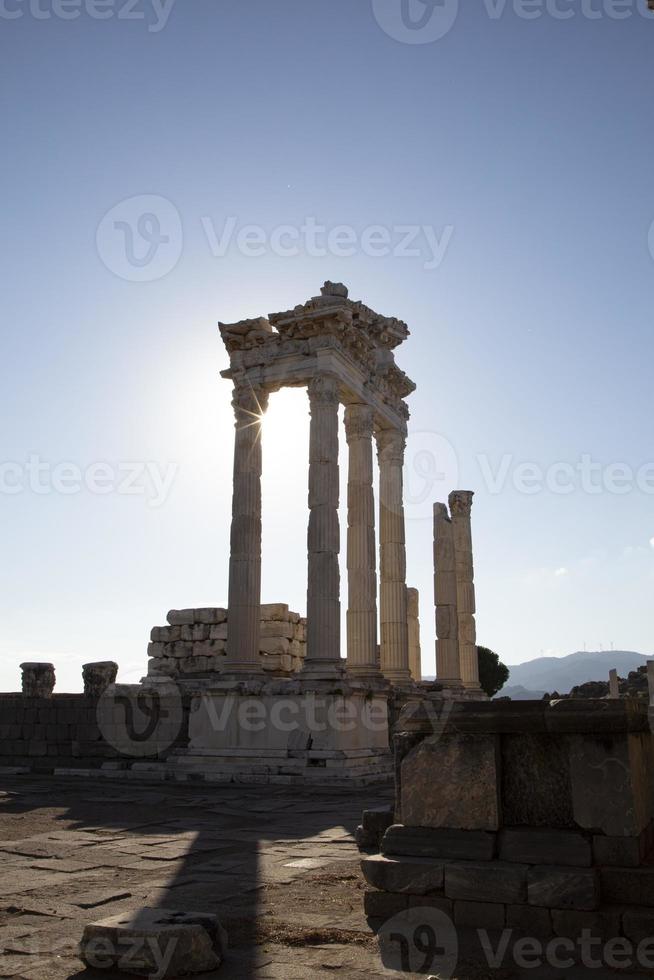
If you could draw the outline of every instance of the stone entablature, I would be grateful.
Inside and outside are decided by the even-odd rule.
[[[395,363],[393,349],[409,336],[407,325],[398,319],[381,316],[360,302],[350,301],[345,285],[326,282],[319,295],[289,311],[272,314],[268,317],[243,320],[233,324],[219,323],[221,335],[230,356],[230,368],[221,376],[271,392],[285,386],[305,386],[318,373],[331,373],[338,380],[341,403],[367,403],[377,411],[379,428],[396,427],[405,433],[409,411],[404,399],[415,390],[415,385]]]

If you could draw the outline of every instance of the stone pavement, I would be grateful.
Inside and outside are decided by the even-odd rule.
[[[126,783],[24,775],[0,777],[0,977],[51,980],[113,976],[113,971],[88,971],[75,954],[85,923],[147,905],[217,913],[229,932],[230,952],[217,976],[230,980],[306,977],[323,974],[357,977],[385,976],[375,942],[363,914],[362,885],[353,833],[364,808],[389,801],[388,790],[328,790],[238,786],[141,788]]]
[[[340,976],[344,980],[401,976],[385,968],[363,913],[363,883],[353,833],[364,809],[390,802],[387,789],[321,789],[303,787],[167,785],[143,788],[131,783],[28,775],[0,776],[0,977],[39,980],[113,980],[126,974],[85,969],[75,950],[86,923],[146,906],[216,913],[229,931],[230,947],[226,961],[210,980],[309,980],[314,977]],[[510,980],[522,976],[542,980],[609,977],[607,972],[493,969],[470,958],[475,937],[459,932],[459,964],[447,980]]]

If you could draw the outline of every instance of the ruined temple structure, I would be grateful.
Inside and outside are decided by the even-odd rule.
[[[147,676],[140,685],[114,685],[116,664],[90,664],[85,667],[85,697],[101,699],[104,738],[112,744],[111,768],[117,750],[136,777],[159,779],[260,782],[370,782],[392,778],[391,733],[400,712],[410,702],[482,700],[476,659],[470,491],[454,491],[446,504],[434,505],[434,544],[438,682],[422,682],[418,590],[407,587],[403,493],[403,469],[409,412],[406,400],[416,386],[396,364],[394,352],[409,334],[406,324],[349,299],[345,285],[326,282],[319,295],[290,310],[219,327],[231,364],[221,375],[232,383],[235,426],[228,607],[170,610],[167,624],[152,629]],[[308,473],[307,603],[306,618],[283,603],[261,604],[261,532],[262,420],[271,395],[286,386],[306,388],[310,421]],[[347,555],[346,644],[341,651],[341,609],[339,499],[339,410],[342,405],[348,454],[346,551]],[[51,699],[55,672],[52,664],[24,664],[24,695]],[[157,718],[178,713],[181,729],[169,736],[157,730]],[[142,726],[152,744],[127,723],[143,711]],[[379,470],[379,500],[373,492],[375,457]],[[84,756],[92,759],[102,755],[95,743]],[[115,689],[115,705],[107,704]]]
[[[409,336],[406,324],[349,299],[345,285],[326,282],[319,295],[289,311],[219,326],[231,363],[221,376],[232,382],[235,430],[228,610],[173,610],[167,626],[153,630],[149,680],[173,676],[192,698],[188,748],[168,761],[176,778],[200,774],[218,779],[234,777],[276,781],[386,780],[391,772],[389,723],[406,702],[425,695],[417,686],[421,676],[417,590],[407,588],[403,494],[403,469],[409,412],[406,400],[416,386],[396,364],[394,351]],[[288,386],[307,388],[309,417],[307,619],[281,606],[261,606],[261,531],[262,421],[271,395]],[[476,665],[470,512],[472,494],[460,491],[450,495],[451,518],[438,507],[437,531],[447,526],[448,535],[436,537],[439,640],[439,666],[446,682],[433,692],[435,697],[481,698]],[[339,408],[342,404],[348,449],[346,650],[341,652],[341,610],[339,500]],[[377,508],[373,491],[374,447],[379,467],[379,499]],[[258,724],[243,724],[244,710],[257,712]]]

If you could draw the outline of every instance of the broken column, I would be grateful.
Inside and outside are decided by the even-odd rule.
[[[230,544],[227,655],[225,671],[235,673],[255,673],[259,671],[261,572],[261,476],[262,469],[261,420],[267,406],[268,394],[247,384],[236,384],[232,400],[235,416],[235,433],[232,518]]]
[[[348,520],[347,543],[348,597],[347,624],[347,670],[351,676],[380,676],[376,657],[377,635],[377,590],[374,500],[372,483],[373,475],[372,441],[373,429],[373,411],[369,406],[362,404],[349,404],[345,411],[345,428],[349,451],[348,480]]]
[[[474,577],[471,526],[471,511],[473,491],[454,491],[449,496],[449,502],[452,524],[456,570],[459,654],[461,677],[464,688],[479,689],[479,673],[476,641]]]
[[[380,582],[381,669],[384,676],[394,684],[410,683],[406,594],[406,571],[405,524],[403,502],[403,467],[405,443],[404,435],[397,429],[382,429],[377,434],[377,442],[380,473]]]
[[[340,651],[340,580],[339,561],[340,539],[338,511],[339,499],[338,432],[339,391],[336,378],[328,374],[317,374],[308,384],[310,408],[309,494],[307,622],[307,646],[304,672],[331,678],[341,672]]]
[[[437,680],[448,688],[462,686],[459,658],[459,631],[456,571],[453,529],[447,507],[444,503],[434,503],[434,578],[436,617],[436,652]]]
[[[409,659],[409,667],[412,679],[416,682],[420,682],[422,678],[421,661],[420,633],[419,612],[419,593],[417,589],[407,587],[407,613],[408,635]]]
[[[22,692],[25,696],[39,698],[48,698],[52,696],[55,683],[55,669],[52,663],[26,662],[20,665],[22,673]]]
[[[83,665],[83,673],[84,693],[87,698],[99,698],[109,686],[115,682],[118,670],[118,664],[114,662],[96,662]]]

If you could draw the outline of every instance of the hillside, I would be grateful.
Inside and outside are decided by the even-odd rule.
[[[543,657],[522,664],[510,666],[510,677],[506,686],[498,696],[512,696],[517,699],[524,699],[531,691],[533,697],[541,697],[543,692],[557,691],[562,694],[567,693],[575,686],[591,681],[607,681],[610,669],[616,668],[620,677],[626,677],[630,671],[634,671],[645,664],[651,657],[632,651],[579,651],[565,657]],[[525,689],[512,695],[511,688]]]

